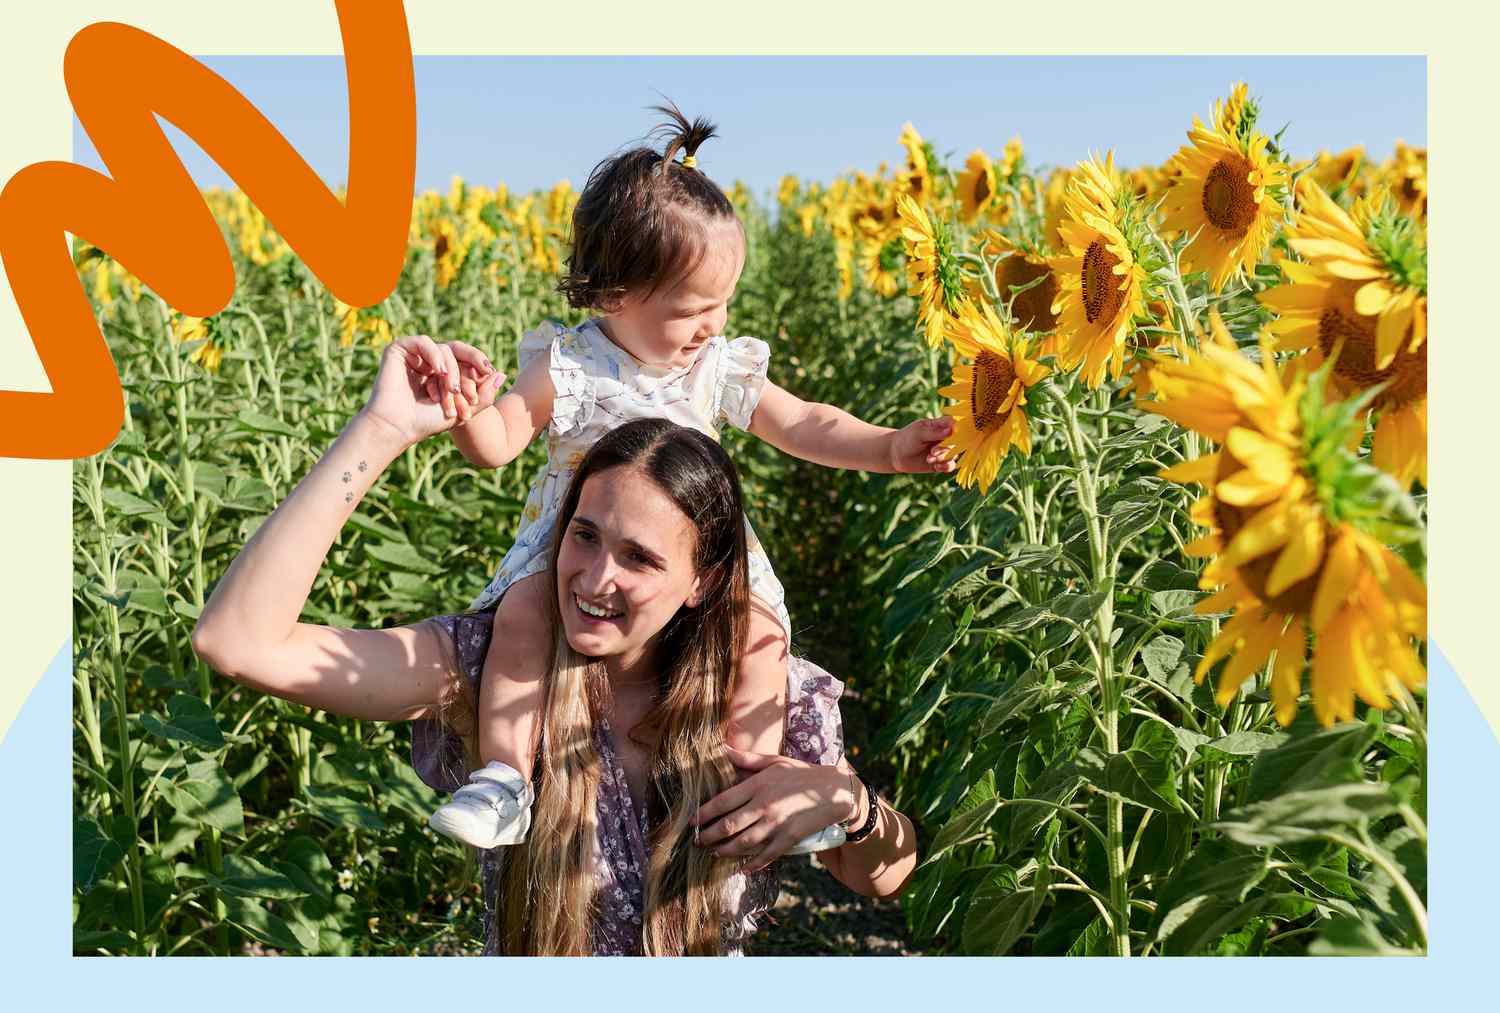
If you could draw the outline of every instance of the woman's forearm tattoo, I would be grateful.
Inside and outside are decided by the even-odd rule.
[[[352,482],[352,472],[346,470],[342,473],[341,478],[342,482],[347,485]],[[369,469],[366,460],[361,460],[357,466],[358,472],[364,473]],[[352,503],[355,495],[351,492],[346,492],[344,499],[346,503]]]

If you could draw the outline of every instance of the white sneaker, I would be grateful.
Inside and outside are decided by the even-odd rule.
[[[435,811],[429,819],[429,827],[452,838],[480,849],[517,844],[524,840],[530,825],[530,807],[533,800],[531,787],[514,768],[498,761],[491,761],[485,767],[470,774],[468,784],[458,789],[449,801]]]
[[[806,854],[836,848],[844,844],[847,836],[845,828],[837,823],[829,826],[820,831],[802,839],[784,853],[788,855]]]

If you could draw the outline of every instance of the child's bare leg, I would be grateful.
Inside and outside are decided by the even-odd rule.
[[[540,574],[522,579],[507,590],[498,607],[481,680],[477,719],[478,752],[482,767],[470,775],[470,784],[455,792],[453,799],[435,812],[430,822],[434,829],[477,847],[486,848],[521,842],[530,824],[531,774],[543,703],[543,678],[548,649],[543,591],[546,581]]]
[[[498,607],[488,652],[484,663],[478,703],[478,753],[482,765],[496,760],[514,768],[529,783],[544,699],[543,686],[544,670],[549,650],[545,599],[541,596],[546,584],[545,575],[538,573],[522,579],[507,590]]]
[[[771,755],[780,754],[786,713],[789,653],[786,635],[776,612],[757,597],[751,596],[747,647],[740,660],[738,678],[729,703],[729,744],[737,749]]]
[[[781,753],[787,701],[789,653],[785,630],[776,611],[752,595],[747,648],[741,659],[739,678],[730,702],[729,744],[737,749],[774,755]],[[846,832],[842,826],[834,824],[799,841],[785,854],[803,854],[838,847],[844,843]]]

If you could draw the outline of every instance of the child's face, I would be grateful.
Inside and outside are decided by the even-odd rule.
[[[642,362],[658,366],[679,367],[691,364],[704,342],[723,332],[727,316],[727,305],[734,293],[745,261],[744,239],[737,221],[729,220],[713,224],[709,231],[707,252],[701,262],[676,283],[669,283],[647,296],[628,295],[618,310],[606,316],[611,339]]]

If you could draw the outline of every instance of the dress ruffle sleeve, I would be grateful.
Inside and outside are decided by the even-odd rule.
[[[548,350],[562,329],[553,321],[547,319],[536,329],[524,333],[517,345],[518,361],[518,373],[523,370],[540,354]]]
[[[577,330],[569,330],[553,321],[546,321],[539,328],[524,335],[518,346],[518,371],[524,369],[537,355],[549,353],[549,373],[554,392],[550,426],[557,435],[564,435],[586,424],[592,416],[595,402],[594,380],[588,368],[593,351],[586,337]]]
[[[720,416],[738,429],[748,429],[766,383],[769,358],[769,346],[762,340],[751,337],[739,337],[727,343],[720,357],[717,390],[717,401]]]
[[[828,765],[836,763],[843,754],[843,727],[838,701],[843,689],[842,682],[806,658],[791,656],[788,665],[788,704],[782,754],[808,763]]]

